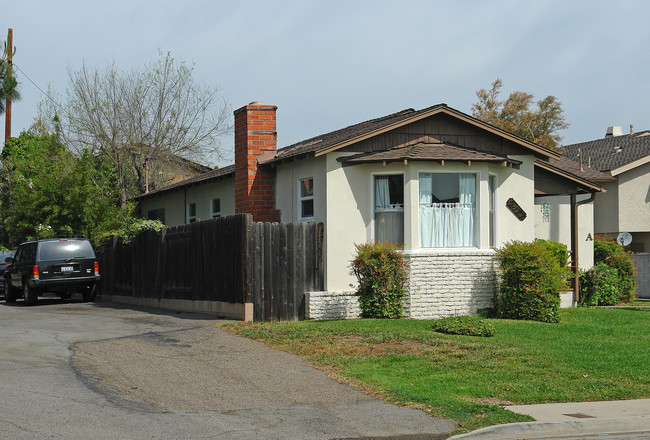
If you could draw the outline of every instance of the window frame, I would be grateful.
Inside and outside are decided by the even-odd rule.
[[[298,208],[298,217],[299,221],[314,221],[315,216],[314,181],[313,175],[308,177],[299,178],[297,182],[298,190],[297,188]],[[311,181],[311,195],[303,196],[302,193],[302,183],[305,181]],[[303,216],[303,202],[307,202],[312,201],[312,212],[311,216]]]
[[[496,248],[497,238],[497,198],[498,178],[496,174],[490,173],[488,175],[488,248]]]
[[[414,216],[418,221],[413,225],[417,228],[417,243],[418,249],[427,250],[454,249],[481,249],[481,215],[480,211],[481,201],[481,178],[482,174],[480,170],[467,171],[463,171],[459,169],[442,170],[438,169],[418,169],[416,173],[417,187],[417,202],[413,205],[417,207]],[[470,246],[444,247],[425,247],[420,245],[422,239],[421,235],[420,214],[420,174],[449,174],[453,175],[468,174],[474,175],[475,181],[475,189],[474,214],[473,225],[474,245]]]
[[[406,245],[406,199],[407,195],[406,180],[406,172],[402,171],[382,171],[380,172],[375,172],[371,173],[370,183],[371,203],[370,209],[372,221],[371,234],[373,243],[377,243],[377,227],[376,216],[377,212],[376,207],[377,207],[376,198],[376,178],[378,177],[393,176],[402,176],[402,193],[403,201],[401,210],[393,208],[380,211],[382,212],[401,212],[402,214],[403,228],[401,240],[401,245]]]
[[[211,217],[212,219],[221,217],[221,201],[220,197],[216,198],[211,199],[210,203],[211,213]],[[218,202],[218,210],[215,210],[215,202]]]
[[[186,223],[189,224],[193,223],[197,221],[198,221],[197,212],[197,203],[195,202],[188,202],[187,207],[187,219]],[[192,210],[192,206],[194,209],[194,213],[193,216],[191,212]]]

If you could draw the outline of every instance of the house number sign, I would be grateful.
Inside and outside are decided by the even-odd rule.
[[[506,205],[510,210],[516,217],[518,220],[522,221],[528,216],[525,212],[518,204],[513,198],[509,198],[506,203]]]

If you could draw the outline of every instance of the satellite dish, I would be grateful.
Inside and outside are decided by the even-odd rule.
[[[629,245],[632,241],[632,236],[630,233],[626,232],[621,232],[623,233],[619,233],[617,237],[617,241],[620,245],[625,246]]]

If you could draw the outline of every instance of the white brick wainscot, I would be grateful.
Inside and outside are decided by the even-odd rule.
[[[447,316],[475,314],[480,310],[494,308],[497,288],[496,264],[493,250],[465,249],[434,250],[428,249],[415,251],[405,252],[405,259],[409,264],[408,289],[403,301],[405,317],[417,319],[434,319]],[[353,291],[329,291],[307,293],[306,301],[307,319],[321,320],[358,318],[360,314],[358,300]]]

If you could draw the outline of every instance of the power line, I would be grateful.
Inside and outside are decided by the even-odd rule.
[[[53,105],[60,109],[61,109],[61,106],[45,92],[21,69],[20,68],[17,64],[13,63],[13,67],[16,67],[18,71],[20,71],[37,89],[44,95],[45,95],[48,100],[50,100]]]

